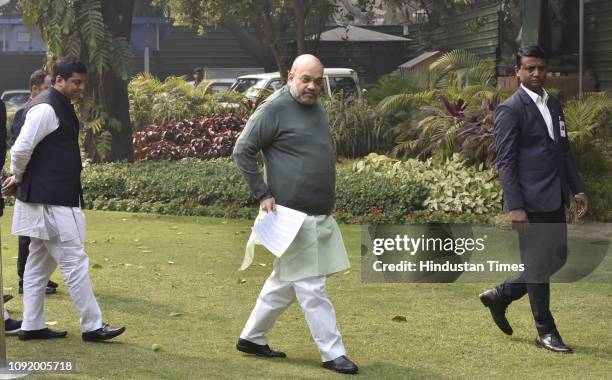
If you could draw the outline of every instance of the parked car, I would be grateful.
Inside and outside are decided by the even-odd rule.
[[[30,97],[30,90],[8,90],[3,92],[0,98],[5,103],[7,110],[16,110],[28,101]]]
[[[347,96],[354,96],[358,98],[362,96],[357,72],[355,70],[346,68],[324,68],[324,84],[322,90],[322,94],[327,95],[342,92]],[[244,93],[247,98],[252,99],[258,98],[263,90],[274,91],[283,86],[283,80],[278,72],[269,73],[246,75],[238,77],[230,89],[230,90]]]
[[[205,81],[204,85],[208,85],[208,83],[211,83],[209,88],[208,89],[208,93],[217,93],[223,91],[228,91],[235,81],[235,79],[231,78],[220,78],[216,79],[206,80]],[[202,85],[204,84],[199,84]]]

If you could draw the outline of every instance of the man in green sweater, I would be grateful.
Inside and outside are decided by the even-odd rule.
[[[296,237],[284,254],[275,261],[272,273],[265,283],[254,308],[236,345],[239,351],[266,357],[286,357],[284,353],[271,350],[267,344],[266,334],[283,311],[297,298],[322,358],[323,367],[342,373],[355,374],[358,370],[357,366],[347,358],[341,336],[336,325],[335,311],[325,292],[326,276],[350,268],[339,228],[330,214],[334,205],[335,185],[335,159],[329,124],[324,109],[318,100],[324,81],[322,63],[313,55],[301,55],[294,62],[288,76],[288,84],[274,93],[254,112],[237,142],[233,154],[235,162],[258,200],[262,211],[275,212],[276,203],[308,214]],[[265,163],[265,179],[258,168],[255,156],[260,150],[263,154]]]

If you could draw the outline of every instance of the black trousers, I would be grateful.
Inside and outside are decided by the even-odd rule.
[[[18,252],[17,271],[19,278],[19,285],[22,286],[23,284],[23,277],[28,256],[29,256],[29,251],[30,237],[26,236],[19,236],[18,241]]]
[[[502,301],[509,305],[513,301],[519,299],[528,294],[533,315],[538,334],[557,333],[555,322],[550,309],[550,277],[563,267],[567,259],[567,229],[565,211],[563,205],[558,211],[548,212],[527,213],[529,221],[529,228],[524,232],[519,233],[519,241],[521,260],[524,265],[524,271],[519,275],[497,286],[497,290],[501,296]]]

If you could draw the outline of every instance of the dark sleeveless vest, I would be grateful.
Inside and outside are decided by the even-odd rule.
[[[33,153],[24,173],[16,195],[17,199],[24,202],[73,207],[78,207],[82,204],[80,174],[82,165],[78,141],[79,133],[79,122],[70,99],[51,87],[30,101],[24,108],[23,116],[34,106],[45,103],[51,106],[59,120],[59,128],[44,138],[34,149]]]

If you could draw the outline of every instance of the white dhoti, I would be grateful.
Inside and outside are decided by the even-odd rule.
[[[346,354],[340,333],[337,327],[335,311],[325,291],[326,276],[311,277],[295,281],[280,281],[276,261],[274,270],[263,286],[262,290],[240,337],[247,340],[260,345],[267,344],[266,334],[273,326],[278,317],[293,301],[297,299],[310,329],[313,339],[321,354],[322,361],[329,361]]]
[[[335,311],[325,291],[326,276],[350,268],[349,262],[339,228],[333,217],[325,215],[319,216],[307,216],[295,239],[285,253],[275,261],[273,271],[264,284],[255,306],[241,334],[240,338],[262,345],[267,344],[266,335],[282,312],[297,298],[311,332],[313,339],[321,354],[322,361],[330,361],[346,354],[340,333],[337,327]],[[242,269],[246,269],[253,259],[256,240],[253,233],[247,245]]]
[[[23,283],[24,304],[22,330],[37,330],[45,328],[44,307],[45,289],[50,276],[58,265],[75,307],[79,313],[83,333],[102,328],[102,314],[93,292],[93,288],[88,273],[89,259],[84,250],[85,232],[85,222],[83,212],[78,208],[25,203],[17,200],[16,202],[12,233],[18,235],[31,237],[30,251],[25,269]]]

